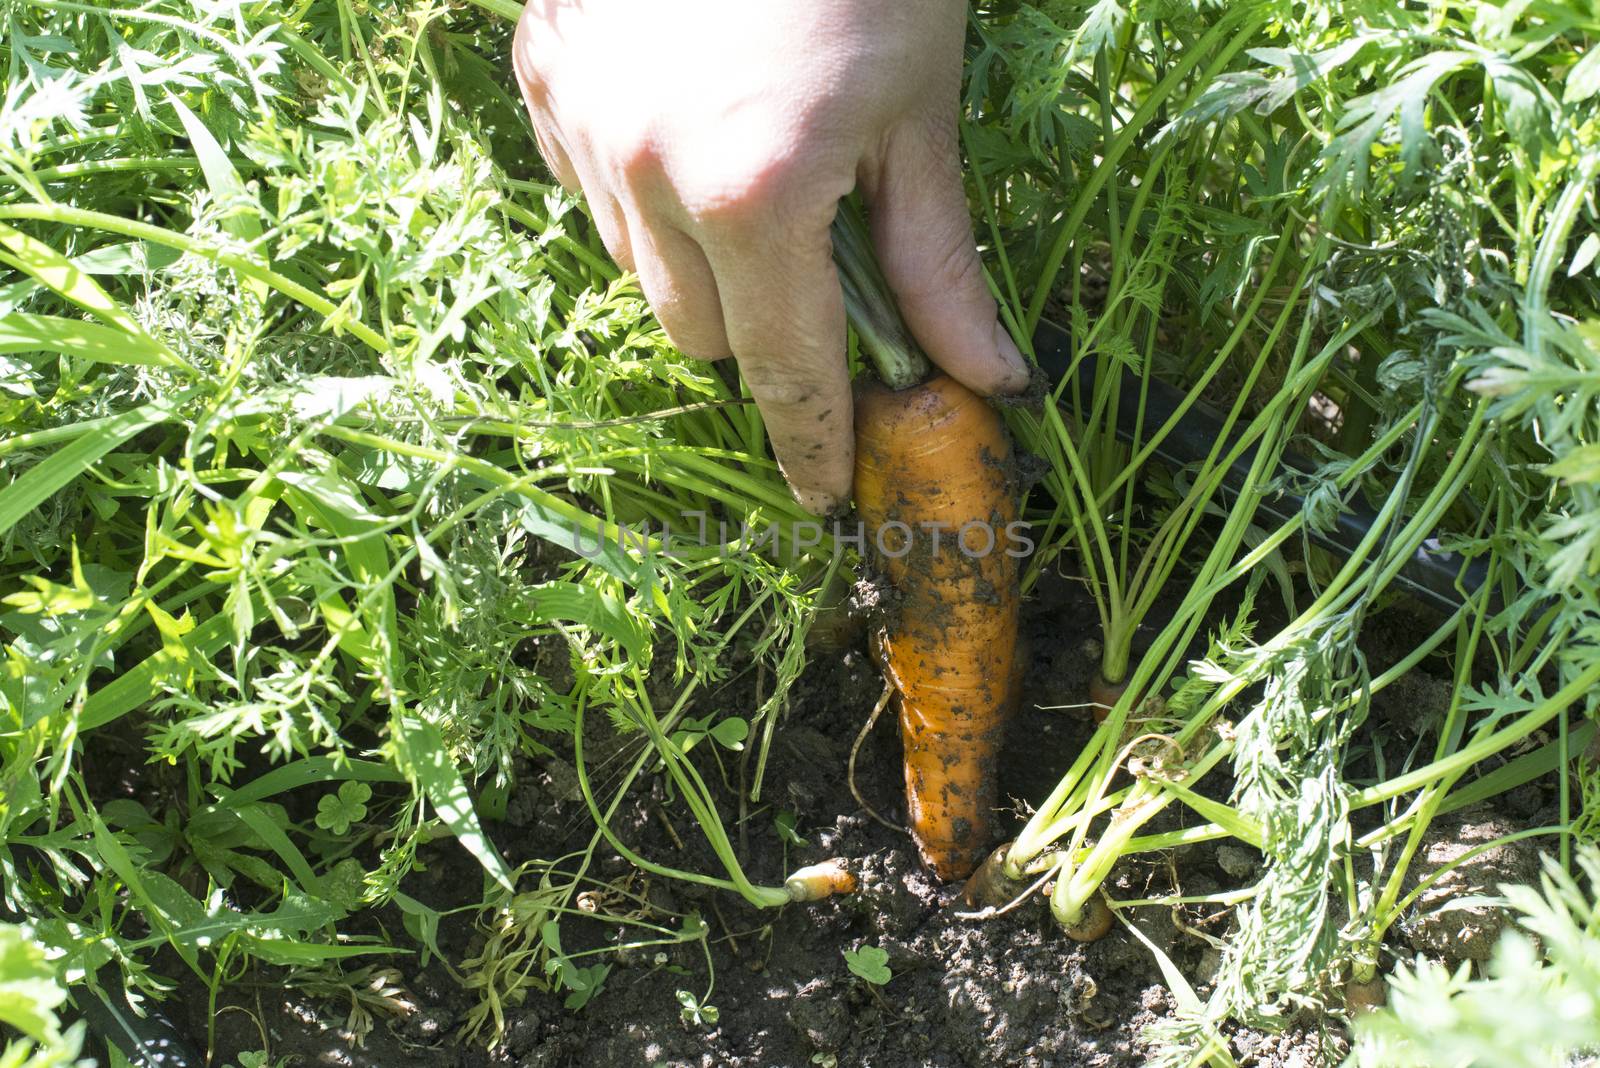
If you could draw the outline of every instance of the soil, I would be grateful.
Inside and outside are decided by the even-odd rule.
[[[1512,922],[1507,909],[1479,901],[1498,896],[1502,884],[1536,884],[1540,868],[1538,850],[1526,839],[1502,844],[1471,856],[1471,852],[1523,829],[1523,825],[1482,804],[1440,817],[1429,826],[1416,860],[1407,871],[1405,893],[1413,893],[1424,880],[1432,880],[1401,924],[1401,933],[1414,950],[1454,966],[1466,961],[1487,961],[1501,934]]]
[[[1145,1029],[1177,1009],[1152,953],[1123,924],[1131,922],[1178,966],[1203,1000],[1217,953],[1199,932],[1226,937],[1231,919],[1220,906],[1125,910],[1106,938],[1083,945],[1065,938],[1038,896],[1005,915],[980,922],[961,916],[960,887],[939,885],[920,867],[909,838],[869,818],[852,796],[844,773],[851,745],[881,686],[863,650],[816,656],[798,686],[772,752],[764,796],[730,832],[753,879],[772,886],[799,865],[840,857],[858,866],[857,894],[773,911],[756,910],[731,893],[635,874],[624,859],[602,846],[590,874],[631,891],[667,927],[692,910],[708,923],[710,965],[701,944],[612,952],[585,960],[612,964],[601,992],[576,1012],[539,989],[506,1009],[504,1032],[492,1049],[462,1033],[477,999],[438,960],[396,959],[398,993],[358,1045],[347,1028],[348,1000],[285,985],[280,975],[255,973],[228,985],[214,1011],[200,985],[185,980],[175,1008],[204,1048],[208,1024],[215,1026],[215,1063],[237,1063],[238,1051],[263,1048],[298,1065],[421,1066],[800,1068],[811,1065],[942,1068],[1134,1068],[1148,1063]],[[1094,665],[1093,606],[1080,583],[1050,575],[1028,601],[1029,691],[1001,768],[1010,828],[1050,790],[1094,727],[1082,703]],[[566,761],[547,758],[527,763],[492,834],[508,858],[554,857],[586,846],[593,831]],[[1254,851],[1225,841],[1126,860],[1107,886],[1113,898],[1208,894],[1250,882],[1260,859]],[[474,861],[447,839],[424,847],[405,892],[449,914],[438,932],[446,959],[457,967],[481,951],[485,935],[474,923],[483,885]],[[662,863],[700,872],[719,869],[681,804],[667,805],[659,775],[637,784],[613,825],[630,847]],[[1233,1052],[1240,1065],[1310,1068],[1339,1062],[1345,1049],[1341,1018],[1324,1014],[1293,1020],[1280,1033],[1233,1032]],[[884,716],[859,755],[858,783],[869,804],[892,820],[902,816],[899,743],[892,716]],[[591,772],[602,780],[620,764],[601,755],[634,752],[602,721],[589,723]],[[843,953],[866,946],[883,949],[893,978],[878,987],[851,973]],[[566,951],[603,947],[615,927],[579,917],[563,924]],[[1479,811],[1441,820],[1442,836],[1506,833],[1493,813]],[[702,763],[708,782],[738,784],[738,764],[725,758]],[[711,696],[702,712],[748,699],[748,677]],[[408,946],[395,910],[379,910],[372,929]],[[687,1023],[679,991],[703,997],[715,1017]],[[779,812],[791,813],[803,846],[785,845],[774,824]],[[1172,806],[1151,829],[1176,828],[1181,806]],[[1488,853],[1494,875],[1524,863]],[[740,810],[731,787],[723,811]],[[1438,691],[1424,675],[1415,688]]]

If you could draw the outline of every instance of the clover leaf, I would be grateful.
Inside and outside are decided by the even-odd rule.
[[[348,832],[351,825],[364,819],[367,813],[367,803],[372,794],[370,786],[363,782],[346,781],[339,787],[337,795],[324,795],[319,801],[315,821],[317,826],[337,835],[343,835]]]
[[[847,966],[852,973],[871,984],[879,986],[886,984],[893,976],[888,964],[888,953],[880,947],[865,945],[855,950],[844,950],[843,955]]]

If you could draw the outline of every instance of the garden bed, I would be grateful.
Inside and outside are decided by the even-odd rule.
[[[274,1055],[360,1068],[502,1065],[536,1068],[642,1065],[760,1068],[833,1064],[899,1068],[1141,1068],[1152,1056],[1145,1029],[1174,1017],[1179,1005],[1153,953],[1120,923],[1100,941],[1080,945],[1066,938],[1037,894],[1003,916],[974,920],[958,885],[940,885],[918,863],[910,839],[871,820],[851,794],[845,773],[850,747],[882,684],[861,651],[817,658],[798,684],[768,772],[772,788],[738,831],[753,878],[773,883],[790,867],[828,857],[846,858],[861,874],[857,894],[766,913],[729,895],[638,875],[621,857],[603,852],[596,875],[655,903],[663,917],[696,910],[708,921],[711,970],[699,945],[619,953],[599,995],[575,1013],[563,1007],[563,995],[536,992],[506,1012],[504,1031],[492,1050],[460,1038],[477,999],[440,963],[401,963],[395,1013],[379,1012],[359,1045],[349,1036],[347,999],[286,988],[266,974],[226,987],[216,1026],[219,1058],[261,1047],[264,1026]],[[1093,610],[1080,582],[1052,574],[1024,611],[1032,680],[1001,765],[1005,795],[1016,807],[1001,824],[1014,834],[1025,804],[1046,795],[1094,728],[1081,703],[1096,662],[1095,633],[1081,622]],[[489,827],[507,857],[556,856],[583,848],[592,832],[565,758],[520,763],[506,818]],[[1128,859],[1106,889],[1115,900],[1211,895],[1249,883],[1258,873],[1260,855],[1226,839]],[[1345,1013],[1333,991],[1326,1010],[1305,1010],[1274,1032],[1241,1027],[1230,1036],[1239,1065],[1299,1068],[1340,1060],[1348,1046]],[[1218,958],[1207,937],[1227,937],[1230,908],[1203,904],[1141,907],[1121,914],[1175,963],[1203,998]],[[632,797],[614,824],[630,846],[647,857],[694,870],[716,863],[693,826],[669,814],[658,777]],[[1534,782],[1499,802],[1505,812],[1481,811],[1439,829],[1446,855],[1553,818],[1554,791]],[[448,840],[427,848],[405,891],[442,911],[478,902],[480,873],[473,859]],[[862,744],[857,783],[869,804],[893,821],[903,813],[899,739],[887,717]],[[1448,698],[1448,683],[1420,669],[1378,703],[1375,713],[1397,753],[1410,741],[1406,728]],[[1404,960],[1419,946],[1452,963],[1485,955],[1486,944],[1463,947],[1448,913],[1418,918],[1389,947]],[[482,953],[484,939],[470,910],[444,922],[439,945],[455,966]],[[1427,907],[1433,913],[1450,897],[1483,892],[1499,877],[1532,877],[1531,852],[1509,850],[1516,864],[1472,872]],[[1374,623],[1371,655],[1380,668],[1390,657],[1385,634],[1427,622],[1429,614],[1401,603]],[[879,987],[852,973],[843,954],[866,945],[885,950],[892,979]],[[209,1011],[204,988],[188,981],[178,1002],[189,1030],[203,1047]],[[702,992],[713,972],[715,1020],[687,1021],[676,991]],[[577,922],[562,929],[567,950],[602,947],[607,926]],[[803,846],[785,845],[772,819],[790,813]],[[747,676],[715,698],[736,705],[751,695]],[[1227,780],[1220,774],[1205,792],[1226,796]],[[1176,811],[1151,829],[1177,829]],[[602,752],[609,730],[595,732]]]

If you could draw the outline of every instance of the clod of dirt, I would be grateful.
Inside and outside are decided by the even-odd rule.
[[[1539,783],[1526,783],[1507,792],[1498,800],[1509,814],[1524,820],[1532,820],[1547,804],[1545,791]]]
[[[895,974],[902,974],[908,971],[922,967],[925,963],[924,957],[912,944],[896,938],[887,937],[880,940],[879,946],[887,955],[887,964]]]
[[[1024,493],[1043,480],[1051,471],[1049,461],[1033,453],[1019,452],[1014,460],[1014,479],[1018,493]]]
[[[545,777],[543,784],[549,795],[559,800],[570,801],[583,800],[579,777],[576,768],[560,758],[552,756],[541,762]]]
[[[935,941],[947,968],[942,980],[945,1013],[956,1050],[968,1065],[1082,1064],[1088,1060],[1057,1060],[1057,1056],[1068,1049],[1067,1034],[1054,1025],[1062,1004],[1061,948],[1037,933],[1015,932],[1010,940],[999,939],[984,924],[946,929]]]
[[[1217,865],[1228,875],[1233,878],[1243,880],[1254,876],[1259,868],[1260,854],[1254,850],[1229,844],[1222,844],[1217,847],[1215,855]]]
[[[858,891],[844,901],[845,906],[859,913],[876,935],[891,935],[912,929],[936,909],[937,891],[932,882],[905,850],[896,850],[864,858],[858,872]]]
[[[455,1014],[449,1009],[434,1007],[421,1010],[411,1015],[405,1022],[402,1029],[406,1037],[414,1041],[429,1044],[439,1041],[448,1031],[455,1021]]]
[[[520,1054],[530,1051],[537,1045],[545,1025],[545,1019],[535,1004],[531,1009],[525,1011],[512,1022],[507,1034],[507,1046],[513,1053]]]
[[[790,1000],[787,1016],[790,1025],[814,1050],[827,1051],[841,1048],[851,1026],[849,1013],[833,983],[819,978],[801,988]]]
[[[1419,669],[1403,675],[1372,696],[1370,716],[1376,721],[1398,734],[1405,736],[1415,736],[1448,710],[1452,694],[1452,684],[1447,680],[1430,675]]]
[[[898,607],[901,598],[899,592],[883,577],[870,573],[865,573],[851,586],[847,602],[847,608],[849,613],[869,626],[890,616]]]
[[[1008,408],[1018,408],[1038,411],[1044,405],[1053,385],[1049,375],[1040,367],[1035,366],[1031,369],[1029,383],[1025,390],[1016,394],[997,394],[987,399],[991,405],[1002,411]]]
[[[1205,989],[1214,985],[1223,962],[1221,950],[1213,946],[1208,946],[1202,951],[1198,965],[1195,969],[1195,984],[1198,989]]]
[[[1503,930],[1512,922],[1506,910],[1495,906],[1458,903],[1464,897],[1498,895],[1500,883],[1530,883],[1536,879],[1539,867],[1536,851],[1524,841],[1503,844],[1462,862],[1422,893],[1399,927],[1412,948],[1454,965],[1467,960],[1486,961]],[[1520,827],[1483,804],[1441,818],[1431,827],[1406,877],[1408,893],[1426,878],[1484,844],[1518,831]]]
[[[1242,1030],[1233,1035],[1232,1044],[1237,1054],[1237,1064],[1275,1068],[1303,1068],[1340,1063],[1345,1050],[1342,1038],[1311,1019],[1301,1018],[1285,1032],[1270,1032]]]

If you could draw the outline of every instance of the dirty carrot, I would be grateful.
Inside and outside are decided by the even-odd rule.
[[[798,869],[785,881],[785,890],[791,901],[798,902],[814,901],[838,894],[850,894],[856,891],[858,884],[856,875],[837,860],[829,860]]]
[[[908,824],[924,861],[941,879],[963,878],[972,871],[991,845],[990,818],[997,801],[996,767],[1006,716],[1014,701],[1019,599],[1017,559],[1007,553],[1009,525],[1017,519],[1009,439],[999,414],[977,395],[947,376],[933,372],[902,324],[875,269],[860,222],[842,208],[834,243],[850,318],[878,377],[859,382],[855,398],[856,455],[855,498],[870,549],[895,592],[875,644],[881,669],[895,690],[904,752]]]

